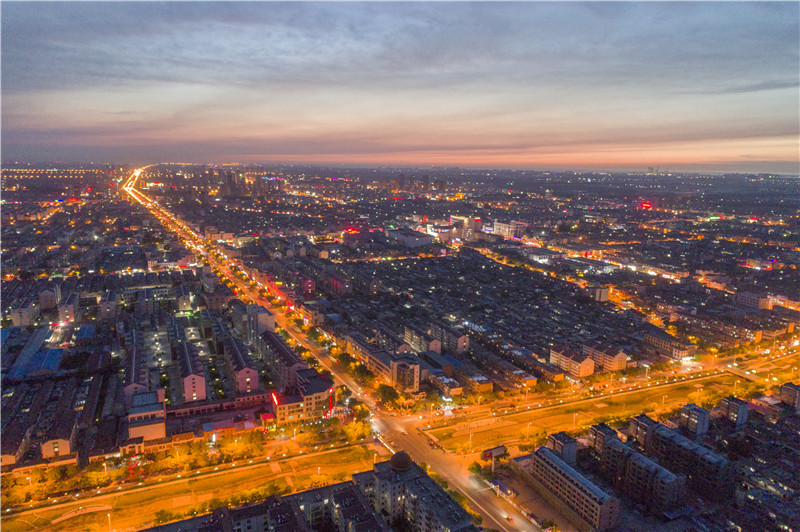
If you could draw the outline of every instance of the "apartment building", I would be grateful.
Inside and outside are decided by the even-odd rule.
[[[554,505],[556,509],[560,511],[581,531],[595,530],[602,531],[618,526],[620,515],[620,500],[608,494],[564,461],[557,453],[546,447],[541,447],[531,454],[530,470],[533,486],[542,498]]]

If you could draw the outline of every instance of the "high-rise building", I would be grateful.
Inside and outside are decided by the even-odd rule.
[[[789,382],[782,385],[780,389],[780,398],[783,403],[796,410],[800,410],[800,385]]]
[[[686,486],[686,477],[681,474],[675,474],[652,460],[635,451],[618,439],[617,432],[602,423],[590,428],[590,440],[594,454],[599,460],[600,470],[604,477],[627,496],[635,501],[646,505],[654,511],[662,511],[676,506],[683,500]]]
[[[679,424],[687,433],[693,437],[702,437],[708,432],[710,420],[710,411],[691,403],[684,406],[681,410]]]
[[[728,419],[731,422],[738,428],[740,428],[744,426],[747,420],[749,408],[748,402],[730,395],[729,397],[723,398],[719,405],[719,408],[724,418]]]
[[[731,495],[733,490],[733,475],[734,471],[729,460],[660,423],[649,424],[637,422],[637,427],[644,433],[645,449],[648,454],[654,456],[666,467],[672,471],[684,474],[687,478],[687,484],[703,496],[712,499],[722,499]],[[636,416],[640,418],[647,416]]]

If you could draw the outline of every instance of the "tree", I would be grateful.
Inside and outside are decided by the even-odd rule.
[[[377,393],[378,397],[382,402],[387,403],[394,403],[400,398],[399,394],[392,386],[384,384],[380,384],[377,389]]]
[[[345,400],[352,396],[352,391],[346,385],[341,385],[336,388],[336,396],[338,400]]]
[[[170,511],[161,509],[157,511],[154,515],[155,521],[154,519],[154,524],[159,525],[167,523],[176,519],[180,516]]]
[[[362,421],[368,418],[370,414],[369,410],[363,403],[359,402],[355,402],[350,406],[353,412],[357,421]]]
[[[342,427],[344,433],[346,438],[349,442],[353,442],[371,436],[372,429],[368,423],[358,421],[354,421]]]
[[[477,475],[481,474],[482,467],[476,460],[469,465],[468,470],[473,473]]]

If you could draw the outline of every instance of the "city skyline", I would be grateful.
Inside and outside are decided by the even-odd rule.
[[[169,160],[415,165],[598,169],[643,169],[656,166],[674,171],[721,171],[798,173],[799,128],[798,37],[800,7],[795,3],[571,3],[339,4],[227,3],[2,4],[2,148],[4,160],[124,160],[136,163]]]

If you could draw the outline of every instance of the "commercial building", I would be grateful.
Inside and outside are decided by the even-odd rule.
[[[386,236],[391,239],[398,240],[407,247],[411,249],[431,244],[435,241],[433,236],[404,228],[393,230],[389,229],[385,230]]]
[[[134,440],[141,437],[142,441],[158,440],[166,437],[166,409],[164,400],[163,392],[150,392],[133,395],[130,411],[127,417],[128,425],[128,440]]]
[[[328,416],[333,409],[334,401],[334,392],[333,381],[320,375],[315,369],[304,369],[296,372],[296,383],[289,393],[284,394],[272,393],[273,409],[277,425],[286,423],[309,422],[317,421]]]

